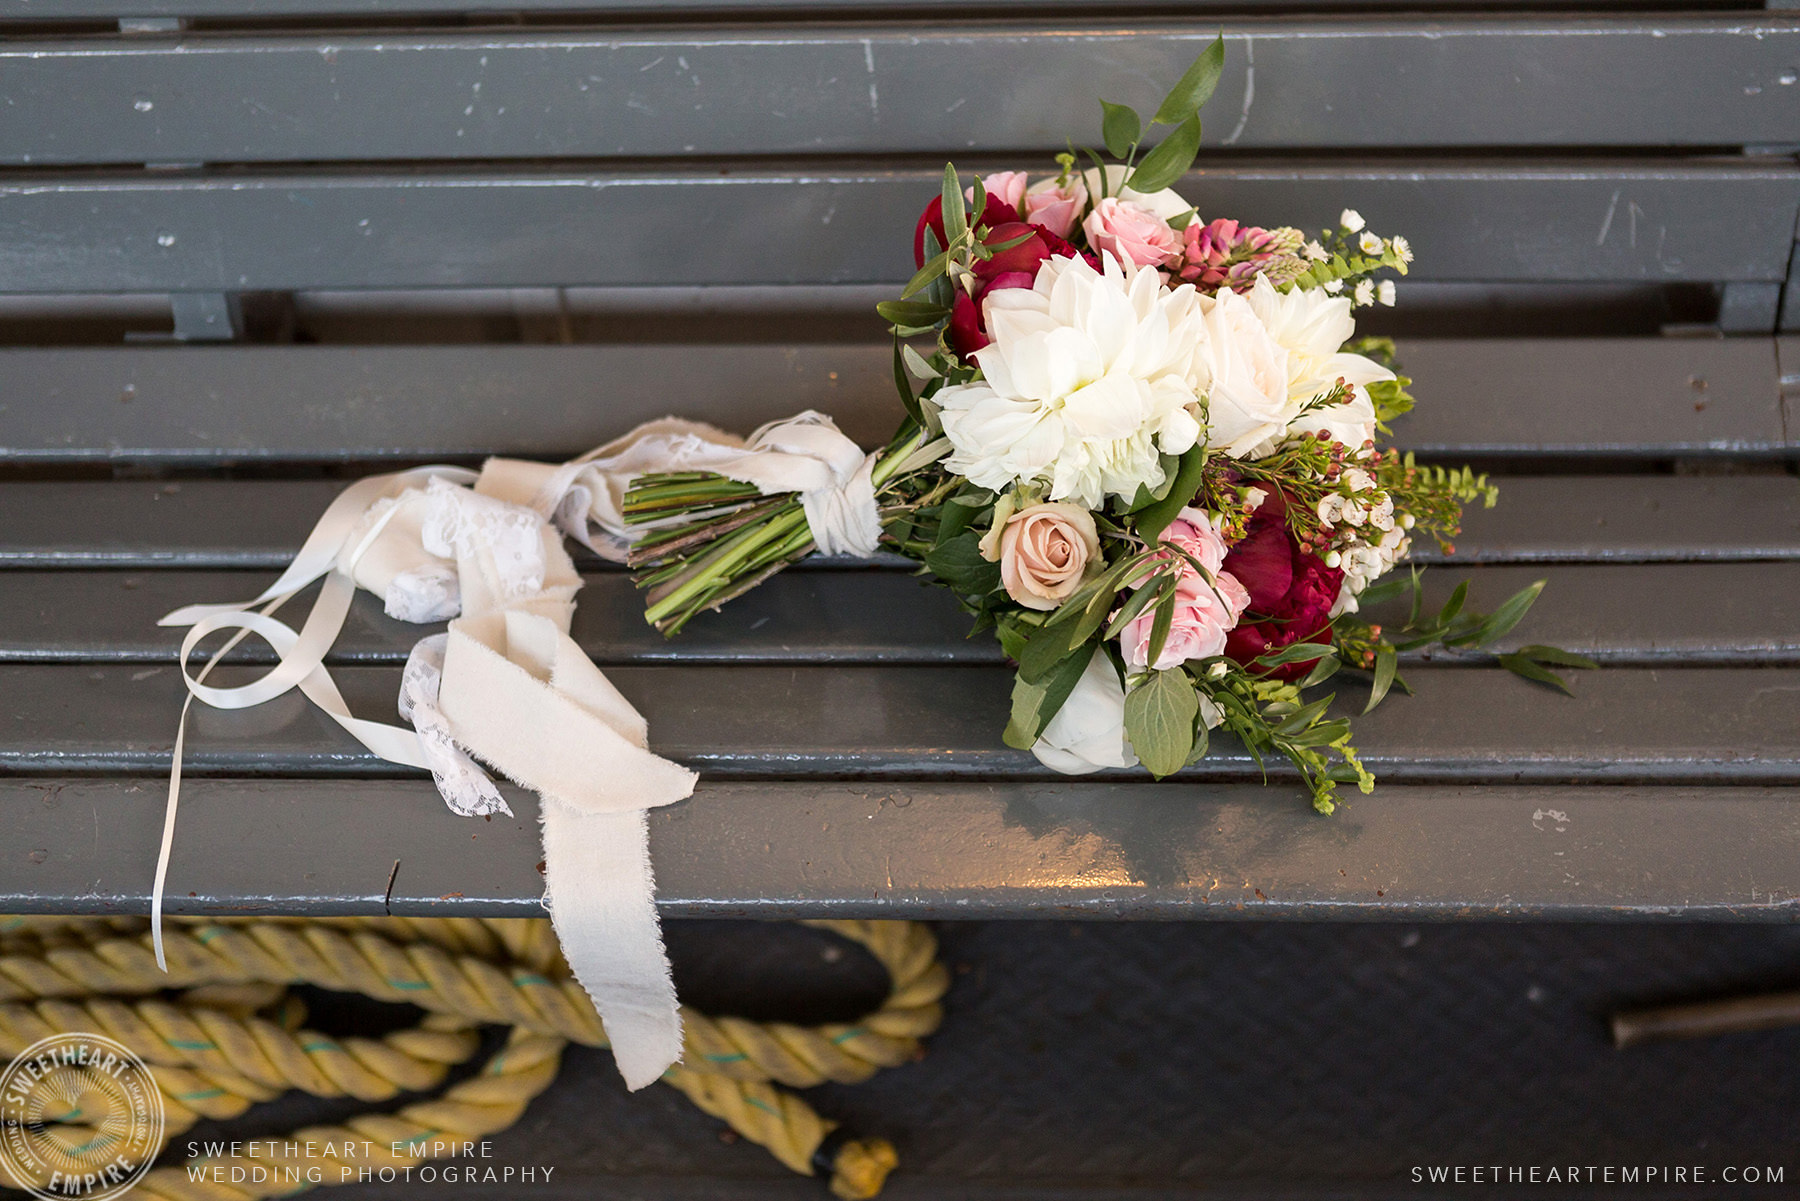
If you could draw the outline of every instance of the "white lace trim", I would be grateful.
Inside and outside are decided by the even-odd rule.
[[[465,555],[483,549],[490,555],[503,602],[533,597],[543,591],[546,569],[540,516],[528,508],[501,501],[434,478],[426,491],[429,502],[421,533],[424,550],[433,555],[463,563]]]
[[[513,816],[489,774],[452,738],[448,722],[437,706],[448,634],[436,634],[420,640],[413,648],[405,667],[398,700],[399,715],[411,722],[419,737],[425,759],[442,798],[453,812],[472,817],[498,813]]]

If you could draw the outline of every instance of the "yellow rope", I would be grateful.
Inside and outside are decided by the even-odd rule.
[[[409,1168],[510,1126],[554,1077],[566,1042],[605,1047],[607,1039],[590,1000],[563,963],[548,921],[538,919],[242,919],[170,923],[166,945],[169,973],[157,970],[143,919],[0,917],[0,1058],[57,1032],[101,1033],[132,1049],[150,1065],[164,1099],[168,1139],[207,1119],[229,1119],[290,1089],[373,1102],[434,1088],[477,1051],[481,1024],[512,1026],[507,1042],[480,1072],[431,1099],[248,1145],[243,1156],[153,1169],[136,1188],[143,1196],[171,1201],[247,1201]],[[809,1026],[714,1017],[684,1007],[685,1059],[663,1079],[798,1173],[830,1168],[832,1193],[846,1201],[875,1197],[897,1160],[892,1145],[880,1139],[827,1142],[835,1127],[787,1089],[856,1082],[921,1055],[921,1039],[937,1027],[948,978],[928,929],[908,922],[807,922],[863,945],[887,970],[892,984],[883,1006],[856,1023]],[[305,1006],[287,990],[298,983],[419,1006],[427,1013],[417,1026],[377,1038],[336,1038],[303,1028]]]

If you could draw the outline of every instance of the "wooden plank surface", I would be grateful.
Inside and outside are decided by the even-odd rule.
[[[1455,558],[1464,563],[1729,562],[1800,559],[1800,481],[1789,475],[1707,476],[1597,475],[1502,478],[1502,499],[1494,509],[1469,509]],[[0,568],[278,568],[286,566],[343,482],[327,480],[200,480],[170,481],[11,481],[0,484]],[[1416,549],[1419,562],[1442,561],[1428,542]]]
[[[472,0],[0,0],[0,21],[27,22],[111,21],[151,17],[191,18],[213,22],[253,26],[274,17],[322,19],[384,17],[403,20],[418,15],[456,15],[498,23],[511,13],[584,15],[626,13],[653,15],[671,10],[686,13],[754,14],[769,8],[767,0],[506,0],[505,12],[480,7]],[[1545,12],[1623,9],[1632,11],[1725,9],[1743,6],[1726,0],[1548,0],[1528,6]],[[966,10],[960,0],[829,0],[782,0],[781,10],[815,9],[937,12]],[[983,10],[1078,8],[1088,13],[1129,12],[1142,7],[1141,0],[985,0]],[[1183,6],[1186,11],[1219,11],[1236,15],[1289,8],[1285,0],[1199,0]],[[1408,5],[1408,12],[1490,8],[1492,0],[1432,0]],[[1365,9],[1380,12],[1393,6],[1375,0],[1316,0],[1307,7],[1324,11]]]
[[[896,283],[912,273],[908,233],[939,183],[941,162],[903,166],[722,164],[706,169],[516,171],[95,173],[15,175],[0,181],[0,292],[233,291],[251,289]],[[1509,160],[1210,161],[1181,185],[1213,215],[1318,230],[1351,204],[1379,231],[1405,233],[1416,249],[1413,279],[1463,281],[1784,281],[1800,199],[1800,170],[1788,159],[1608,159],[1580,163]],[[1032,156],[976,159],[957,155],[963,170],[1030,167]]]
[[[666,639],[643,622],[643,596],[621,572],[588,575],[572,632],[589,656],[603,666],[673,664],[998,664],[1004,659],[992,634],[969,635],[970,621],[948,592],[902,570],[838,571],[790,570],[716,613],[697,618],[676,639]],[[1526,623],[1496,645],[1502,650],[1546,642],[1616,665],[1665,666],[1704,664],[1800,665],[1800,562],[1765,563],[1437,568],[1426,574],[1426,603],[1433,612],[1460,581],[1471,582],[1471,606],[1488,608],[1540,578],[1549,583]],[[188,603],[248,598],[273,578],[263,572],[22,572],[0,576],[0,662],[170,664],[185,631],[158,628],[156,618]],[[387,618],[376,598],[363,592],[333,650],[332,664],[403,662],[415,641],[433,629]],[[233,651],[232,662],[272,662],[272,652],[256,638]],[[1396,602],[1366,614],[1383,625],[1404,623],[1405,610]],[[309,592],[282,615],[297,624],[311,604]]]
[[[0,43],[0,73],[8,82],[0,162],[23,165],[165,162],[379,161],[1060,150],[1067,140],[1099,142],[1097,94],[1149,110],[1218,30],[1214,21],[1139,19],[1124,21],[760,25],[741,27],[406,32],[105,38]],[[1785,85],[1800,47],[1800,20],[1774,12],[1711,16],[1376,18],[1347,22],[1295,17],[1231,19],[1226,69],[1206,125],[1211,145],[1238,148],[1446,146],[1725,146],[1786,141],[1800,122],[1800,88]]]
[[[189,463],[474,458],[494,453],[564,459],[672,410],[742,432],[808,407],[831,413],[848,435],[867,447],[885,443],[903,414],[892,383],[892,349],[887,345],[561,346],[98,348],[0,350],[0,462],[51,463],[91,460]],[[1396,429],[1398,445],[1427,453],[1634,454],[1769,453],[1789,447],[1774,340],[1753,338],[1410,339],[1398,348],[1421,404]]]
[[[1403,919],[1670,919],[1795,921],[1800,881],[1800,792],[1790,789],[1384,786],[1323,819],[1290,788],[1246,785],[1062,782],[1046,783],[703,783],[694,798],[649,814],[660,907],[669,916],[993,917]],[[191,780],[185,783],[167,901],[170,914],[372,914],[538,916],[542,884],[536,797],[508,788],[515,818],[478,821],[449,814],[428,781]],[[145,913],[166,786],[157,779],[0,779],[0,905],[7,913]]]
[[[1418,696],[1396,699],[1358,722],[1358,746],[1369,765],[1395,782],[1678,783],[1800,783],[1800,669],[1616,668],[1581,674],[1568,698],[1494,668],[1421,667],[1407,673]],[[654,750],[715,778],[807,779],[921,779],[1049,777],[1033,757],[1000,742],[1013,676],[1005,667],[816,666],[617,667],[608,676],[648,720]],[[173,665],[0,665],[0,770],[38,774],[150,773],[165,770],[184,691]],[[196,775],[404,776],[407,771],[375,759],[295,691],[250,712],[196,708],[190,719],[185,764]],[[400,668],[352,666],[333,673],[354,713],[384,718],[392,715]],[[1207,758],[1186,773],[1195,778],[1254,781],[1263,775],[1247,754],[1221,736]],[[1340,691],[1346,715],[1359,711],[1367,694],[1347,680]],[[225,668],[209,678],[220,685],[245,680],[242,670]]]

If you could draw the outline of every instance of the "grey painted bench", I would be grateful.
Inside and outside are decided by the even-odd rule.
[[[667,643],[646,627],[627,578],[590,560],[575,635],[649,717],[657,748],[705,773],[697,796],[651,817],[662,904],[669,914],[788,916],[1701,917],[1791,920],[1800,890],[1800,496],[1786,406],[1799,394],[1800,14],[1735,5],[1669,16],[1628,0],[1579,14],[1440,0],[1426,16],[1340,2],[1299,17],[1254,0],[1147,18],[1128,4],[1086,5],[1056,22],[1004,0],[973,21],[938,3],[520,0],[484,17],[455,0],[0,0],[0,652],[0,912],[143,912],[181,688],[160,614],[183,602],[251,596],[284,563],[343,480],[398,464],[503,454],[561,458],[668,410],[741,428],[812,405],[873,444],[898,416],[873,300],[907,275],[906,237],[946,155],[970,169],[1029,166],[1092,124],[1093,94],[1142,102],[1223,22],[1231,49],[1199,168],[1183,187],[1205,210],[1320,226],[1347,202],[1418,248],[1393,328],[1424,405],[1399,431],[1407,447],[1496,469],[1502,507],[1473,515],[1455,557],[1428,577],[1437,596],[1468,577],[1491,599],[1542,576],[1551,586],[1518,640],[1556,642],[1602,661],[1565,701],[1476,660],[1414,661],[1415,688],[1371,717],[1362,741],[1383,786],[1326,820],[1227,747],[1174,782],[1054,778],[998,739],[1008,678],[996,648],[894,562],[805,564]],[[542,890],[532,798],[514,796],[518,819],[470,823],[447,815],[428,781],[376,762],[293,695],[252,714],[195,714],[170,911],[532,915]],[[334,666],[353,707],[385,715],[413,636],[361,596]]]

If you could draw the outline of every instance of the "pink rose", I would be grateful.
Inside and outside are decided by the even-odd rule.
[[[1063,502],[1050,502],[1028,506],[1008,518],[1000,540],[1000,563],[1003,586],[1011,598],[1027,608],[1045,612],[1054,609],[1081,585],[1090,563],[1096,561],[1099,551],[1098,533],[1091,513],[1080,506]]]
[[[1080,178],[1071,176],[1066,184],[1061,184],[1053,177],[1031,186],[1024,194],[1022,210],[1028,222],[1041,226],[1066,239],[1074,229],[1088,200],[1088,193]]]
[[[988,196],[999,200],[1015,211],[1020,211],[1027,189],[1027,175],[1023,172],[1005,171],[981,176],[981,181]],[[969,190],[969,197],[972,203],[973,189]]]
[[[1172,623],[1159,656],[1153,664],[1147,659],[1157,608],[1152,605],[1126,625],[1119,637],[1124,661],[1131,670],[1166,670],[1192,660],[1223,655],[1228,635],[1249,603],[1247,591],[1230,573],[1218,572],[1211,583],[1190,568],[1177,585]]]
[[[1112,197],[1105,197],[1097,203],[1082,225],[1090,246],[1097,252],[1111,253],[1114,257],[1139,266],[1161,267],[1179,261],[1182,251],[1182,239],[1166,221],[1138,205]]]
[[[1199,562],[1207,571],[1216,575],[1221,571],[1228,547],[1212,520],[1201,510],[1188,507],[1181,510],[1160,535],[1159,541],[1176,547]]]

